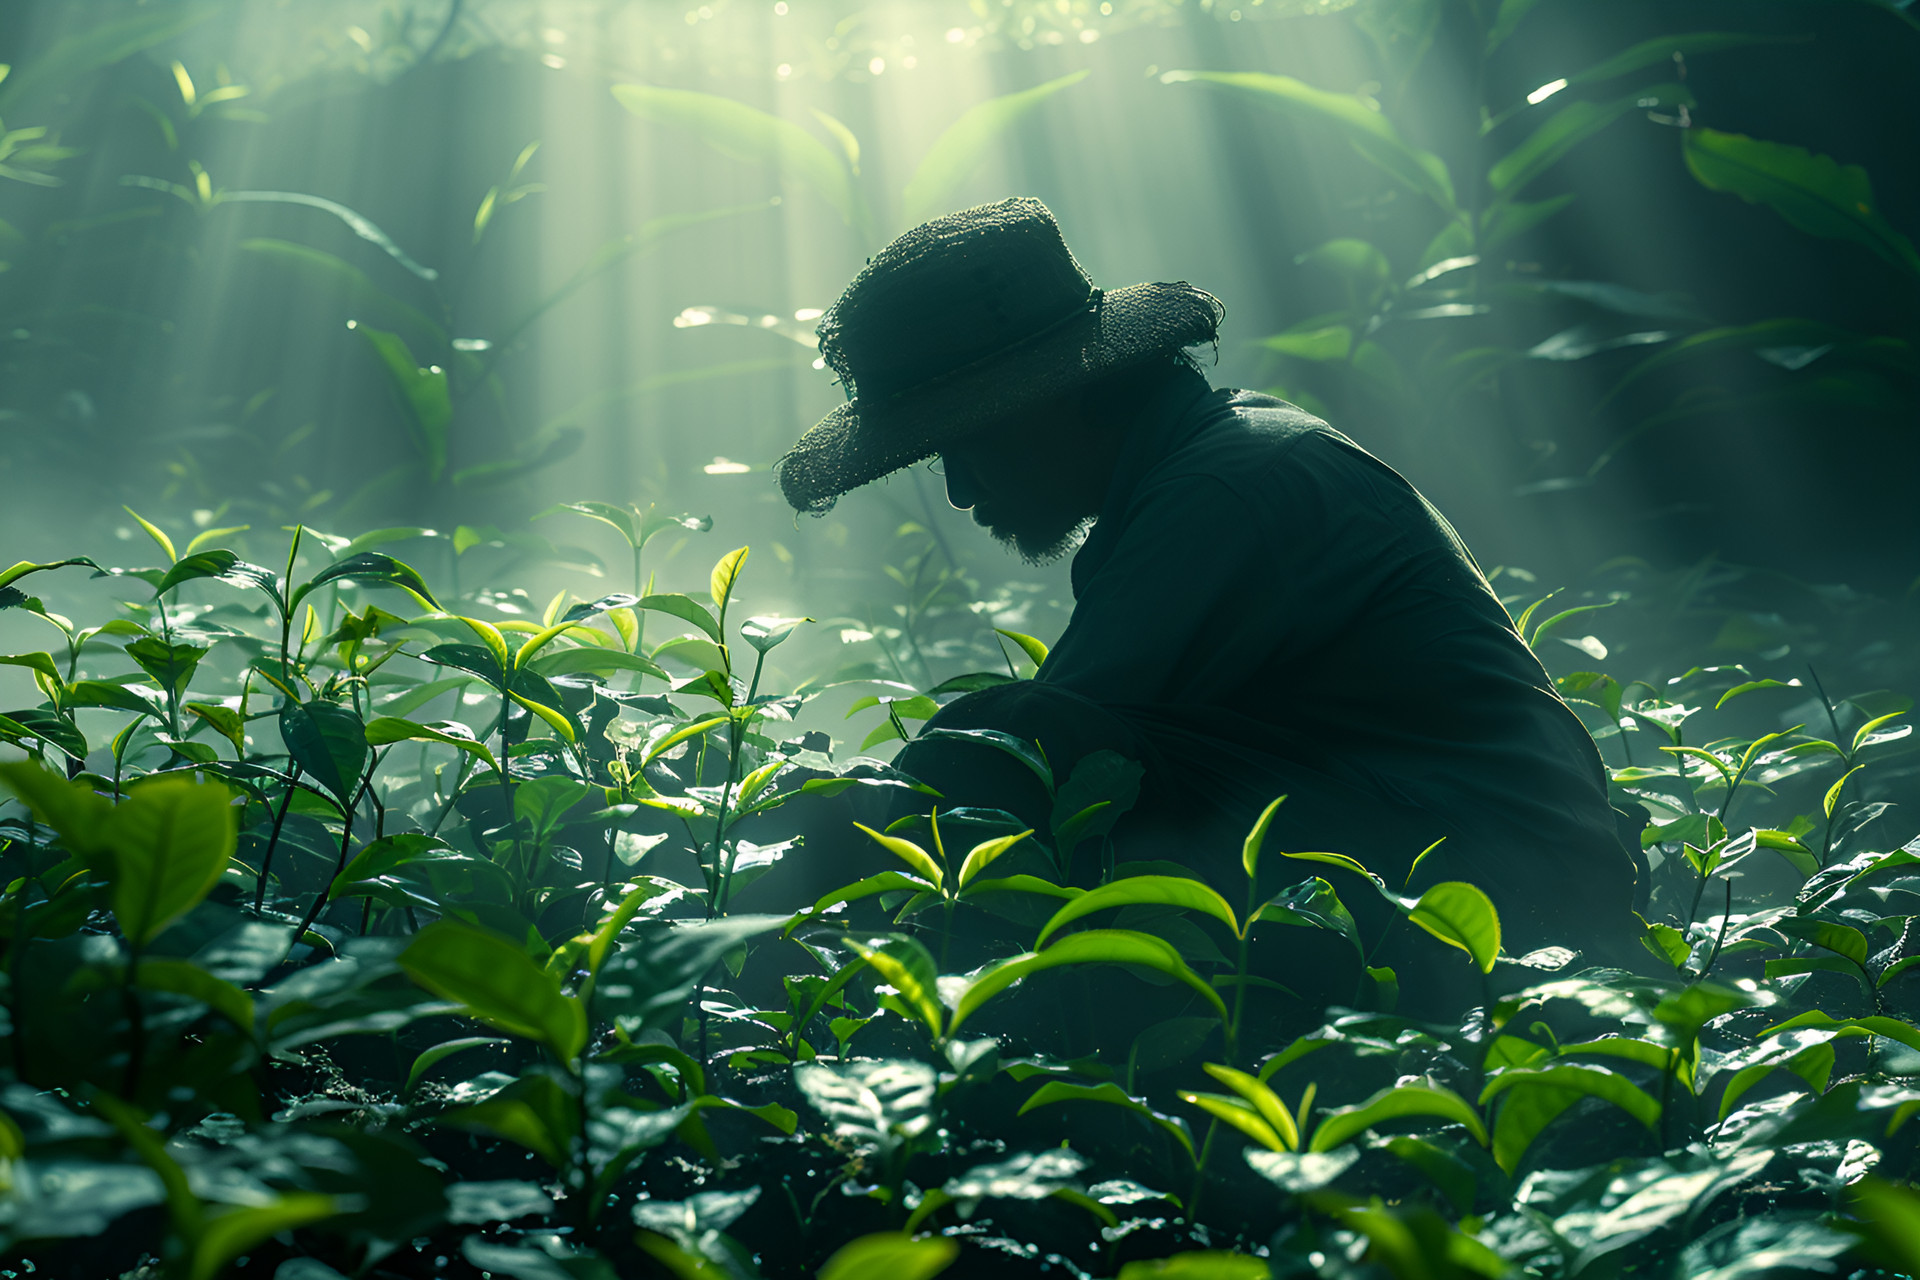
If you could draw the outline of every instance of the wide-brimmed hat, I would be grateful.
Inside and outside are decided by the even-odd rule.
[[[916,227],[880,250],[823,316],[818,329],[821,354],[837,375],[849,399],[808,431],[774,466],[784,496],[798,510],[822,514],[842,493],[932,456],[948,444],[1019,411],[1121,369],[1214,340],[1225,309],[1214,296],[1184,282],[1140,284],[1106,291],[1096,287],[1072,256],[1050,211],[1037,199],[1020,197],[972,208]]]

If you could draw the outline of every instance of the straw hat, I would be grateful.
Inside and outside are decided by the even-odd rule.
[[[1052,213],[1039,200],[1022,196],[970,209],[920,225],[889,244],[860,272],[818,326],[820,349],[849,398],[813,427],[774,466],[784,496],[796,510],[822,514],[845,492],[930,457],[948,444],[1019,411],[1123,368],[1215,340],[1224,309],[1216,297],[1184,282],[1146,283],[1106,291],[1095,286],[1070,253]]]

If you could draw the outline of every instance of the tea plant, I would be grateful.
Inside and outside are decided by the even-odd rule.
[[[940,731],[1020,759],[1056,799],[1047,830],[1013,829],[1008,814],[956,808],[880,760],[834,758],[826,734],[800,727],[813,692],[767,691],[767,658],[808,620],[740,614],[749,549],[720,556],[700,595],[658,590],[639,560],[652,531],[704,522],[583,503],[567,508],[617,527],[634,551],[634,592],[554,598],[537,620],[488,609],[499,589],[455,595],[392,555],[295,526],[276,570],[204,538],[184,549],[146,520],[162,566],[22,562],[0,575],[0,603],[59,643],[7,657],[41,700],[2,714],[6,947],[1,1232],[42,1273],[214,1276],[242,1264],[292,1278],[338,1275],[932,1275],[951,1265],[1112,1275],[1578,1275],[1633,1266],[1720,1277],[1914,1265],[1906,1236],[1920,1038],[1905,988],[1919,853],[1880,837],[1910,776],[1910,700],[1887,692],[1830,696],[1820,673],[1721,663],[1633,680],[1583,669],[1559,677],[1607,751],[1618,804],[1644,814],[1649,876],[1644,971],[1589,967],[1565,947],[1508,955],[1496,909],[1477,885],[1446,881],[1409,897],[1340,852],[1290,849],[1282,796],[1246,837],[1244,904],[1170,863],[1115,863],[1107,836],[1133,801],[1139,767],[1101,752],[1061,779],[1033,744],[982,731]],[[1738,639],[1738,570],[1665,575],[1626,565],[1572,603],[1511,596],[1521,635],[1592,661],[1646,644],[1625,621],[1695,614]],[[1341,895],[1380,895],[1398,924],[1444,941],[1481,995],[1457,1022],[1396,1013],[1397,980]],[[1253,943],[1280,934],[1315,937],[1363,965],[1349,1007],[1306,1007]],[[125,600],[116,616],[81,626],[48,605],[60,572],[105,574]],[[893,864],[801,901],[776,872],[803,859],[816,874]],[[1021,672],[1010,666],[903,692],[929,705]],[[1127,1000],[1165,1016],[1145,1027],[1070,1012],[1084,1001]],[[1256,872],[1297,864],[1300,881],[1263,899]],[[1049,657],[1039,639],[1006,632],[1034,670]],[[904,737],[917,710],[870,699]],[[1575,618],[1630,638],[1566,637]]]

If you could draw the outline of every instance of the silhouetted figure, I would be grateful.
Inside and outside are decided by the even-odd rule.
[[[1553,942],[1587,949],[1589,960],[1619,958],[1633,938],[1633,863],[1619,839],[1598,754],[1446,520],[1397,473],[1318,419],[1269,395],[1211,388],[1183,350],[1213,341],[1223,311],[1214,296],[1181,282],[1098,290],[1070,255],[1046,206],[1023,197],[958,213],[909,231],[872,259],[821,322],[821,348],[850,397],[780,460],[779,483],[796,509],[821,513],[846,491],[938,453],[951,502],[1024,557],[1042,561],[1073,549],[1074,617],[1035,679],[970,694],[945,706],[929,727],[994,728],[1042,743],[1059,779],[1091,752],[1114,749],[1146,766],[1139,803],[1114,833],[1123,858],[1178,860],[1241,902],[1240,839],[1268,801],[1284,793],[1261,870],[1264,892],[1325,873],[1367,928],[1383,929],[1392,912],[1358,878],[1276,853],[1326,849],[1356,857],[1401,892],[1417,854],[1444,836],[1412,882],[1470,879],[1501,907],[1509,953]],[[973,743],[923,739],[897,762],[957,803],[1006,808],[1046,831],[1048,797],[1011,758]]]

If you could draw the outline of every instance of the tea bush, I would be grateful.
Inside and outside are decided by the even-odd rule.
[[[1563,947],[1510,956],[1485,893],[1455,881],[1406,898],[1340,853],[1290,848],[1282,797],[1246,838],[1244,867],[1297,861],[1297,884],[1238,904],[1171,864],[1107,863],[1089,888],[1063,874],[1076,846],[1103,848],[1137,773],[1099,756],[1060,779],[1030,742],[975,735],[1026,763],[1059,799],[1049,830],[1008,830],[1006,814],[956,809],[880,760],[842,757],[803,717],[831,679],[773,692],[766,658],[809,620],[742,614],[749,550],[723,555],[700,590],[554,598],[538,621],[499,610],[503,589],[444,590],[380,547],[417,529],[344,539],[296,526],[279,570],[242,560],[243,530],[218,530],[181,548],[142,519],[165,563],[149,569],[21,562],[0,575],[0,607],[41,624],[48,648],[4,657],[40,701],[5,713],[5,1018],[0,1228],[18,1268],[41,1274],[609,1277],[1067,1273],[1093,1277],[1747,1275],[1912,1269],[1920,1030],[1908,981],[1920,857],[1892,803],[1911,786],[1910,657],[1911,605],[1787,585],[1713,560],[1675,574],[1624,562],[1544,601],[1521,570],[1494,570],[1517,624],[1597,733],[1621,807],[1644,817],[1650,896],[1641,971],[1591,967]],[[1289,1005],[1249,960],[1249,939],[1281,931],[1372,954],[1345,902],[1378,892],[1410,927],[1444,940],[1485,997],[1445,1024],[1395,1013],[1396,975],[1374,966],[1347,1007]],[[954,693],[1030,673],[1048,657],[1041,640],[1004,632],[1016,661],[919,689],[873,680],[854,710],[885,715],[868,743],[902,737]],[[58,587],[78,568],[108,576],[120,608],[84,624],[57,613]],[[581,503],[640,553],[657,531],[706,522]],[[856,872],[873,856],[891,865],[818,896],[795,888]],[[1122,1040],[1120,1002],[1165,1015]],[[1675,653],[1755,656],[1694,666]]]

